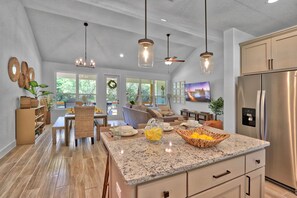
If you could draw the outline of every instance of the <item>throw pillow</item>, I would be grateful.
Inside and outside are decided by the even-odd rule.
[[[155,110],[148,108],[147,107],[147,112],[154,118],[162,118],[163,117],[161,113],[156,110]]]
[[[156,114],[157,118],[162,118],[163,117],[161,113],[159,111],[155,110],[152,109],[152,111]]]
[[[146,111],[146,109],[148,108],[143,105],[133,105],[132,108],[138,110],[142,111]]]
[[[154,118],[158,117],[157,116],[152,109],[148,108],[147,107],[147,112]]]

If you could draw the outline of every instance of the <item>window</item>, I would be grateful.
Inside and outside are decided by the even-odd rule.
[[[91,75],[79,74],[78,79],[79,77],[79,97],[78,95],[79,100],[85,102],[83,103],[96,104],[96,75]]]
[[[75,101],[82,101],[84,104],[89,105],[91,104],[94,105],[96,104],[96,75],[75,74],[71,73],[65,73],[57,72],[56,77],[56,108],[67,108],[74,107],[75,103]]]
[[[68,108],[69,103],[72,102],[74,105],[74,103],[76,99],[76,76],[75,74],[65,73],[57,73],[56,84],[56,108]]]
[[[119,106],[118,93],[118,89],[117,84],[118,86],[118,77],[116,76],[106,76],[106,97],[107,107],[106,111],[109,116],[117,116],[119,111],[118,110]],[[110,82],[115,82],[112,84],[116,85],[114,88],[109,86],[108,83],[112,83]]]
[[[127,78],[126,81],[126,86],[127,102],[131,101],[140,102],[143,104],[147,105],[151,105],[156,104],[156,105],[161,104],[166,104],[166,81],[158,80],[139,79],[131,78]]]
[[[140,81],[139,79],[127,78],[126,81],[126,88],[127,100],[128,102],[132,101],[136,101],[138,100],[138,96],[140,91],[139,88],[140,90]]]
[[[157,80],[156,79],[154,86],[155,84],[155,102],[157,105],[162,104],[166,104],[166,101],[167,95],[165,95],[166,89],[166,83],[165,81]]]
[[[146,104],[151,105],[153,102],[152,98],[153,94],[152,95],[153,87],[153,81],[149,80],[143,80],[142,78],[141,83],[141,92],[142,104]]]
[[[185,83],[184,81],[180,81],[178,82],[173,82],[173,88],[172,86],[173,93],[172,97],[173,99],[173,103],[183,103],[181,104],[185,103],[185,95],[184,90],[185,92],[184,87]]]

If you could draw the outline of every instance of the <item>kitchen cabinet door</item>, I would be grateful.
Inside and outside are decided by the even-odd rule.
[[[279,69],[284,69],[297,68],[297,31],[294,31],[278,36],[272,38],[272,69],[276,70]]]
[[[265,167],[263,167],[261,168],[251,172],[246,175],[246,198],[264,198],[264,191],[265,173]]]
[[[240,178],[235,179],[211,189],[190,197],[191,198],[244,198],[245,196],[245,190],[244,186],[245,182],[245,176],[238,177]]]
[[[255,42],[241,47],[241,71],[242,75],[254,73],[264,72],[269,70],[268,60],[271,58],[271,39],[267,39],[261,41]]]

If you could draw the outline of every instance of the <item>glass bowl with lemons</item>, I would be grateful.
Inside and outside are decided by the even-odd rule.
[[[160,122],[157,120],[153,118],[151,118],[148,122],[146,128],[145,126],[144,132],[146,139],[153,143],[156,143],[161,142],[163,135],[163,130]]]

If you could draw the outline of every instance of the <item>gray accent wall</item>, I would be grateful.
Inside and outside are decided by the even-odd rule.
[[[0,159],[16,145],[15,126],[15,111],[19,106],[19,97],[28,94],[23,89],[19,88],[17,82],[12,82],[9,78],[7,70],[8,61],[10,57],[14,56],[18,58],[19,62],[23,61],[27,61],[29,67],[33,67],[35,71],[36,80],[41,81],[41,59],[37,45],[24,7],[19,0],[0,0],[0,50],[1,48],[0,57]]]
[[[171,82],[184,81],[187,83],[191,83],[209,81],[211,86],[211,98],[217,99],[219,97],[224,97],[224,61],[223,42],[215,42],[217,43],[212,43],[208,45],[208,51],[213,52],[214,54],[214,68],[213,73],[209,74],[202,74],[200,68],[200,53],[205,52],[205,46],[200,46],[192,53],[190,57],[186,59],[186,62],[179,66],[172,74],[171,78]],[[179,104],[171,102],[171,105],[175,113],[179,114],[181,109],[185,108],[191,110],[207,112],[211,112],[208,107],[209,103],[205,102],[186,102],[183,104]],[[218,119],[223,120],[223,116],[218,116]]]

